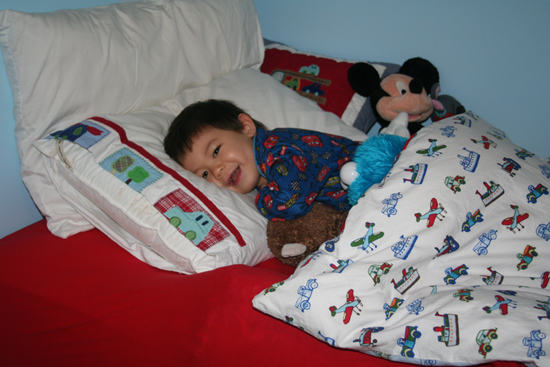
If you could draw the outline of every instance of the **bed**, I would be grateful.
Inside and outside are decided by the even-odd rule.
[[[548,259],[550,255],[549,161],[515,145],[505,133],[473,112],[447,118],[422,129],[409,142],[383,183],[368,190],[349,214],[344,231],[294,269],[274,260],[265,243],[266,222],[255,208],[253,195],[241,196],[220,189],[185,171],[163,153],[162,140],[173,117],[188,104],[207,98],[231,99],[269,127],[292,126],[319,130],[364,141],[369,104],[352,92],[346,80],[347,69],[354,61],[322,57],[264,40],[252,0],[161,0],[37,14],[0,11],[0,42],[14,98],[17,143],[24,181],[44,219],[0,240],[0,364],[4,366],[53,365],[59,366],[134,365],[281,365],[370,364],[380,366],[415,365],[547,365],[550,301]],[[299,68],[313,65],[327,71],[306,78]],[[382,76],[390,68],[389,63],[374,65]]]

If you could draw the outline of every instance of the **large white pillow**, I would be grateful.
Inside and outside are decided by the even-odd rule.
[[[141,2],[116,4],[88,9],[62,10],[49,13],[31,14],[8,10],[0,11],[0,40],[13,96],[18,150],[22,165],[22,176],[36,205],[48,219],[48,226],[53,233],[63,237],[92,227],[87,221],[66,203],[54,189],[40,161],[40,154],[32,146],[33,141],[64,124],[77,122],[94,115],[126,113],[147,106],[158,104],[174,96],[186,88],[202,85],[222,75],[242,67],[259,67],[263,59],[264,50],[262,36],[253,0],[150,0]]]
[[[185,105],[198,100],[217,98],[232,100],[253,116],[270,127],[293,126],[324,131],[358,140],[365,140],[365,134],[354,128],[346,125],[335,115],[321,110],[317,104],[295,93],[269,76],[254,69],[239,69],[202,86],[190,89],[162,105],[147,108],[129,114],[95,117],[81,123],[74,121],[49,131],[48,136],[35,142],[35,146],[43,153],[41,160],[55,188],[72,208],[139,259],[159,268],[185,273],[199,272],[233,264],[255,265],[271,256],[266,244],[266,220],[259,213],[254,203],[254,193],[244,196],[219,187],[186,171],[164,153],[163,139],[172,121]],[[195,223],[197,218],[207,226],[197,230]],[[55,135],[65,140],[54,139]]]

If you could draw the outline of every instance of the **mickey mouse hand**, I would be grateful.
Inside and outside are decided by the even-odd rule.
[[[408,114],[405,112],[401,112],[390,122],[389,126],[380,130],[380,134],[384,135],[395,135],[403,137],[409,140],[410,136],[410,132],[408,130]]]

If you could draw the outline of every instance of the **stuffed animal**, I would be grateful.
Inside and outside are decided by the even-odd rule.
[[[348,80],[351,87],[357,94],[369,98],[374,116],[383,128],[387,127],[391,121],[395,119],[400,112],[406,112],[408,116],[408,129],[412,135],[422,127],[422,123],[434,115],[434,108],[440,114],[454,113],[452,109],[446,109],[445,103],[438,101],[439,83],[439,73],[436,67],[425,59],[417,57],[407,60],[401,67],[398,73],[392,73],[381,79],[375,68],[368,63],[360,62],[351,66],[348,71]],[[436,92],[433,101],[429,94],[432,90]]]
[[[406,137],[395,135],[378,135],[370,138],[358,147],[352,162],[345,163],[340,172],[340,178],[343,186],[347,189],[348,199],[351,205],[355,205],[368,189],[375,184],[383,182],[386,176],[390,171],[396,159],[404,147],[407,141]]]
[[[336,210],[315,201],[312,208],[308,213],[301,217],[286,221],[269,221],[267,227],[267,245],[276,258],[285,264],[295,267],[324,243],[338,236],[344,225],[348,212]],[[402,133],[406,136],[390,135],[380,135],[369,138],[358,147],[353,162],[349,162],[344,165],[340,173],[342,185],[348,189],[348,199],[353,206],[357,201],[370,186],[383,180],[393,165],[395,158],[402,150],[409,135],[407,128],[407,116],[403,112],[388,126],[388,132],[395,134]]]
[[[466,111],[465,107],[455,98],[449,95],[440,94],[441,90],[439,83],[435,83],[431,89],[430,95],[434,108],[433,112],[430,119],[434,122],[459,114],[465,113]]]
[[[308,213],[301,217],[286,221],[269,221],[267,227],[267,243],[269,248],[276,258],[285,264],[295,267],[310,254],[314,252],[325,242],[338,236],[347,217],[348,211],[338,211],[328,206],[316,202]]]
[[[419,58],[413,58],[405,62],[399,69],[399,73],[391,73],[382,79],[374,67],[366,63],[356,63],[348,70],[348,80],[355,92],[370,99],[371,109],[383,128],[380,135],[369,138],[358,148],[353,162],[347,163],[341,170],[341,179],[343,186],[348,187],[348,198],[353,206],[372,184],[381,183],[393,165],[395,159],[401,151],[408,138],[422,127],[421,123],[431,117],[440,119],[459,112],[463,106],[450,96],[440,96],[439,75],[437,70],[429,61]],[[324,243],[338,236],[348,214],[314,202],[312,210],[302,217],[286,221],[269,222],[267,226],[267,243],[274,256],[285,264],[295,267]],[[432,99],[426,92],[431,91]]]

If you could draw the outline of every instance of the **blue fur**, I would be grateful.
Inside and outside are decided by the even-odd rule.
[[[357,165],[357,171],[359,176],[353,180],[348,189],[348,199],[351,205],[355,205],[357,202],[372,185],[382,182],[385,177],[392,168],[395,158],[402,150],[408,139],[394,135],[378,135],[368,139],[357,148],[356,154],[353,160]]]

